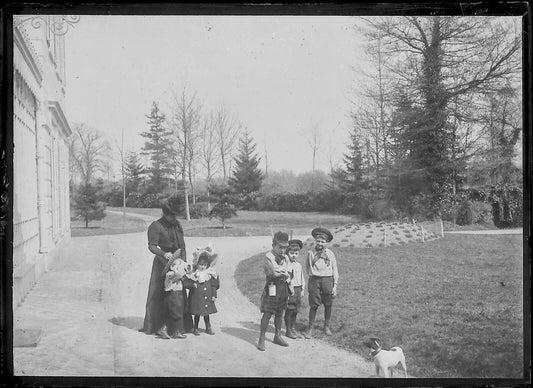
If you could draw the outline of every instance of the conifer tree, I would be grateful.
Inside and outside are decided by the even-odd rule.
[[[139,187],[142,181],[142,176],[145,172],[144,167],[139,159],[139,155],[135,152],[131,152],[128,156],[125,163],[125,172],[127,180],[126,186],[128,193],[133,192],[139,192]]]
[[[349,135],[350,137],[350,142],[347,146],[349,152],[343,157],[344,167],[332,171],[332,177],[336,182],[339,188],[347,194],[358,194],[364,187],[363,174],[364,170],[363,165],[363,158],[360,141],[360,136],[356,128],[353,128]]]
[[[74,202],[74,206],[75,214],[84,220],[86,229],[88,227],[90,220],[101,220],[106,216],[105,209],[105,203],[101,201],[98,201],[98,189],[89,182],[81,184]]]
[[[264,175],[261,171],[258,166],[261,160],[255,152],[256,148],[256,144],[254,144],[253,140],[246,130],[239,142],[239,153],[234,159],[236,165],[233,171],[233,175],[229,180],[229,184],[236,194],[247,194],[259,191],[262,185]]]
[[[150,115],[146,115],[149,130],[140,134],[147,139],[143,148],[143,154],[149,156],[151,162],[151,166],[147,170],[150,177],[150,192],[160,192],[164,185],[163,179],[172,171],[171,165],[172,155],[172,146],[173,142],[171,136],[171,131],[165,127],[164,123],[166,119],[165,114],[160,111],[157,103],[154,100]]]

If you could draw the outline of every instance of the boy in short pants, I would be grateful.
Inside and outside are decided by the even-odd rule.
[[[339,276],[335,254],[330,249],[326,248],[326,244],[332,240],[333,236],[330,231],[324,228],[316,228],[312,230],[312,235],[315,240],[315,245],[313,249],[309,250],[306,262],[306,269],[309,276],[308,286],[309,300],[309,325],[307,330],[304,334],[304,338],[311,338],[313,334],[313,328],[318,307],[323,304],[325,320],[324,325],[324,332],[327,336],[332,335],[330,324],[333,300],[337,293],[337,285]]]

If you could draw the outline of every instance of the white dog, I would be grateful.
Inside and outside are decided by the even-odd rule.
[[[381,346],[378,338],[370,338],[370,340],[364,344],[371,349],[370,355],[373,357],[376,368],[376,373],[378,377],[393,378],[393,369],[400,363],[406,378],[407,374],[405,358],[403,351],[400,347],[393,347],[389,350],[384,350]]]

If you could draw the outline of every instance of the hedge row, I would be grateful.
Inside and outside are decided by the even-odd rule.
[[[359,195],[342,193],[336,189],[313,193],[280,193],[265,195],[255,192],[243,195],[228,194],[236,208],[243,210],[299,212],[328,212],[344,214],[357,214],[368,219],[381,220],[397,219],[406,216],[422,220],[430,217],[437,211],[443,219],[461,225],[494,223],[497,227],[514,227],[522,224],[522,187],[515,185],[497,185],[465,190],[457,194],[445,196],[439,199],[438,211],[434,199],[426,195],[412,196],[402,210],[392,199],[377,198],[374,194]],[[133,192],[126,197],[126,206],[131,207],[158,208],[169,193],[158,194]],[[115,189],[101,194],[101,200],[112,206],[122,206],[122,191]],[[207,217],[209,213],[205,204],[190,205],[190,214],[193,219]]]

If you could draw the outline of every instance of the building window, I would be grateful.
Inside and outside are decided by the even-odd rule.
[[[37,107],[37,101],[35,96],[32,92],[28,85],[19,72],[15,69],[14,84],[14,94],[16,98],[22,105],[27,111],[29,115],[34,119]]]

